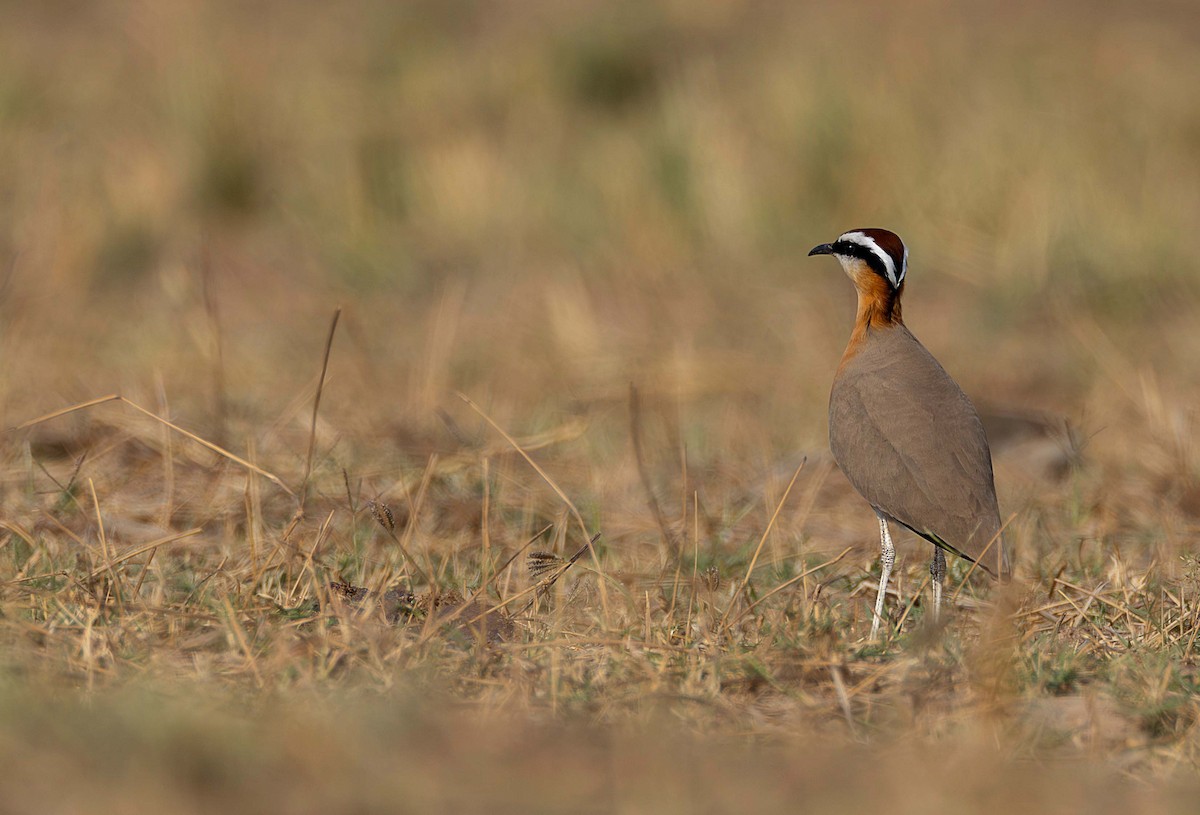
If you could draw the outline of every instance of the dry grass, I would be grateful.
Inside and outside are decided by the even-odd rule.
[[[473,3],[351,3],[340,20],[293,5],[110,2],[80,8],[50,3],[9,7],[0,35],[0,420],[0,605],[3,794],[17,809],[197,811],[214,807],[604,811],[857,810],[886,801],[889,809],[1168,811],[1188,806],[1200,757],[1198,682],[1200,473],[1193,435],[1200,384],[1194,224],[1200,221],[1199,25],[1186,3],[1133,10],[934,3],[910,10],[757,4],[530,4],[519,14]],[[1021,579],[1001,590],[951,564],[957,609],[941,629],[927,624],[926,544],[902,539],[886,643],[865,643],[876,563],[873,516],[832,465],[825,444],[824,403],[853,309],[848,283],[802,253],[844,228],[869,223],[900,231],[914,253],[905,316],[985,412]]]

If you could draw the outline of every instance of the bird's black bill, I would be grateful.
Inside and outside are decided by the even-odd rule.
[[[809,256],[827,254],[834,254],[833,244],[822,244],[813,248],[808,254]]]

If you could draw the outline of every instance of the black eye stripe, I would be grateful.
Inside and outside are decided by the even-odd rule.
[[[887,269],[883,262],[875,252],[860,244],[847,241],[837,241],[833,245],[836,254],[854,257],[866,263],[871,270],[888,280]]]

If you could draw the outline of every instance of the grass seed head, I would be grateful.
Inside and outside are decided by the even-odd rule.
[[[381,502],[372,501],[368,501],[368,506],[373,516],[378,523],[389,532],[394,531],[396,524],[394,514],[388,505]]]
[[[564,565],[567,562],[562,558],[552,553],[535,551],[530,553],[527,557],[527,568],[531,577],[536,578],[540,578],[550,572]]]

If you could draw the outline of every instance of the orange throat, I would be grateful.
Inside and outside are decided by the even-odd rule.
[[[893,290],[886,280],[871,272],[854,276],[858,297],[856,320],[854,328],[842,359],[842,365],[856,355],[872,330],[880,329],[903,325],[901,305],[902,283],[899,290]]]

